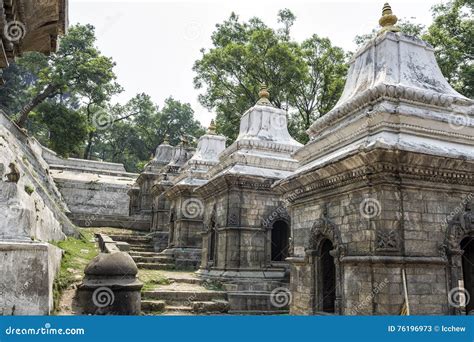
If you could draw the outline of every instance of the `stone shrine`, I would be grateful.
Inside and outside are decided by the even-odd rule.
[[[170,201],[162,194],[173,185],[174,179],[178,176],[180,169],[192,156],[195,150],[189,146],[186,139],[183,137],[181,143],[177,146],[173,148],[173,154],[170,162],[163,167],[160,172],[154,180],[151,188],[152,208],[151,232],[154,240],[154,248],[156,252],[160,252],[167,248],[169,244],[170,207]]]
[[[451,303],[453,292],[463,287],[473,294],[474,284],[472,275],[474,227],[472,223],[472,200],[474,185],[474,101],[455,92],[442,75],[435,59],[432,47],[420,39],[401,33],[395,25],[397,20],[386,3],[380,23],[383,30],[353,56],[343,94],[332,110],[314,122],[308,131],[311,141],[293,156],[302,163],[296,172],[274,185],[290,203],[295,255],[287,260],[291,263],[291,314],[317,314],[321,312],[345,315],[399,315],[402,307],[409,305],[411,314],[443,315],[469,312],[474,307],[458,308]]]
[[[218,163],[218,156],[225,148],[226,138],[215,133],[215,125],[212,121],[208,131],[208,133],[199,138],[196,151],[192,158],[187,161],[180,170],[179,174],[174,180],[174,185],[167,189],[163,194],[170,201],[169,232],[169,244],[167,249],[162,253],[171,255],[177,268],[197,268],[201,261],[201,254],[204,208],[202,200],[194,193],[194,189],[206,183],[209,169]]]
[[[288,282],[288,266],[285,259],[288,255],[288,249],[290,234],[290,219],[280,200],[279,195],[270,187],[274,182],[289,176],[297,167],[297,162],[290,155],[302,146],[288,134],[286,112],[271,105],[268,92],[264,86],[260,92],[260,100],[242,116],[239,135],[235,142],[220,154],[219,163],[210,169],[208,182],[195,190],[203,198],[205,231],[203,234],[201,266],[198,273],[202,278],[219,280],[225,283],[232,312],[242,312],[251,313],[277,311],[270,303],[270,292]]]

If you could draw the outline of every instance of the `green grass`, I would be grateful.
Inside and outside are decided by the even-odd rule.
[[[98,248],[95,242],[93,233],[86,230],[81,230],[81,238],[69,238],[63,241],[53,242],[54,245],[64,250],[63,257],[61,261],[61,266],[58,274],[55,280],[54,287],[54,301],[55,309],[59,308],[59,302],[62,292],[74,283],[81,281],[84,275],[84,270],[88,263],[99,253]]]
[[[25,185],[24,188],[25,192],[29,195],[31,195],[34,191],[35,190],[32,186],[28,185]]]
[[[166,277],[156,270],[139,270],[139,272],[138,277],[140,281],[144,283],[144,285],[142,289],[142,291],[149,291],[154,289],[156,285],[167,285],[171,284],[171,281]]]
[[[225,290],[223,284],[220,282],[216,280],[208,280],[204,282],[203,282],[202,286],[209,290],[214,291],[223,291]]]

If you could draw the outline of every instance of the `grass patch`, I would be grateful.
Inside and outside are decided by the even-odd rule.
[[[152,290],[158,285],[167,285],[171,284],[171,281],[157,270],[139,270],[139,272],[138,277],[140,281],[144,283],[144,285],[142,289],[142,291],[148,291]]]
[[[29,195],[31,196],[31,195],[35,190],[32,186],[28,185],[25,185],[24,188],[25,192]]]
[[[202,286],[204,287],[208,290],[215,291],[223,291],[225,290],[223,284],[220,282],[216,280],[208,280],[210,279],[203,281]]]
[[[59,307],[59,302],[62,292],[74,283],[81,281],[84,275],[84,270],[87,265],[99,252],[92,232],[83,230],[81,234],[80,238],[69,238],[63,241],[53,242],[54,245],[64,250],[63,257],[61,261],[61,266],[53,287],[54,291],[54,306],[56,311]]]

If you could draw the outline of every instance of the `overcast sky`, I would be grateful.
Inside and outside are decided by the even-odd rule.
[[[96,27],[97,43],[102,53],[113,58],[117,64],[115,69],[119,82],[126,90],[114,99],[123,103],[138,93],[144,92],[152,96],[153,100],[161,106],[165,98],[171,95],[178,100],[191,103],[197,117],[205,127],[215,115],[200,105],[197,98],[199,92],[193,88],[193,62],[201,56],[200,48],[211,48],[210,37],[215,28],[215,24],[224,21],[234,10],[244,21],[254,16],[263,19],[266,24],[272,27],[278,27],[276,17],[279,9],[289,8],[297,17],[292,33],[293,38],[299,41],[303,40],[315,33],[324,37],[329,37],[334,44],[348,50],[355,50],[354,35],[366,33],[377,25],[384,1],[374,0],[357,1],[353,0],[338,1],[294,0],[283,1],[277,0],[237,0],[203,1],[196,0],[187,2],[151,0],[144,1],[136,0],[123,1],[95,0],[70,0],[69,16],[71,24],[80,23],[84,24],[89,23]],[[400,18],[410,18],[414,21],[428,25],[432,20],[430,8],[441,0],[392,0],[390,3],[395,14]]]

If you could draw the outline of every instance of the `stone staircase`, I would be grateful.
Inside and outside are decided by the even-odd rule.
[[[121,234],[110,234],[109,237],[116,241],[127,242],[130,246],[129,254],[133,258],[139,269],[160,270],[171,270],[175,268],[173,259],[169,256],[154,252],[151,238],[142,233],[134,232],[135,233]]]
[[[127,230],[121,232],[106,233],[113,241],[129,243],[130,247],[129,253],[132,257],[140,270],[148,272],[159,271],[160,277],[165,277],[169,283],[168,285],[155,285],[142,290],[142,313],[145,315],[202,315],[223,314],[229,312],[229,303],[227,299],[227,292],[222,289],[217,285],[204,282],[195,276],[193,272],[179,272],[175,271],[175,265],[172,257],[164,254],[154,252],[151,238],[144,233]]]
[[[189,274],[189,277],[172,278],[174,276],[167,276],[172,283],[168,285],[157,285],[153,290],[142,291],[142,312],[146,315],[155,314],[157,313],[167,315],[191,315],[220,314],[227,313],[229,309],[229,303],[227,300],[227,292],[212,288],[202,283],[200,279],[195,278],[193,274]]]

